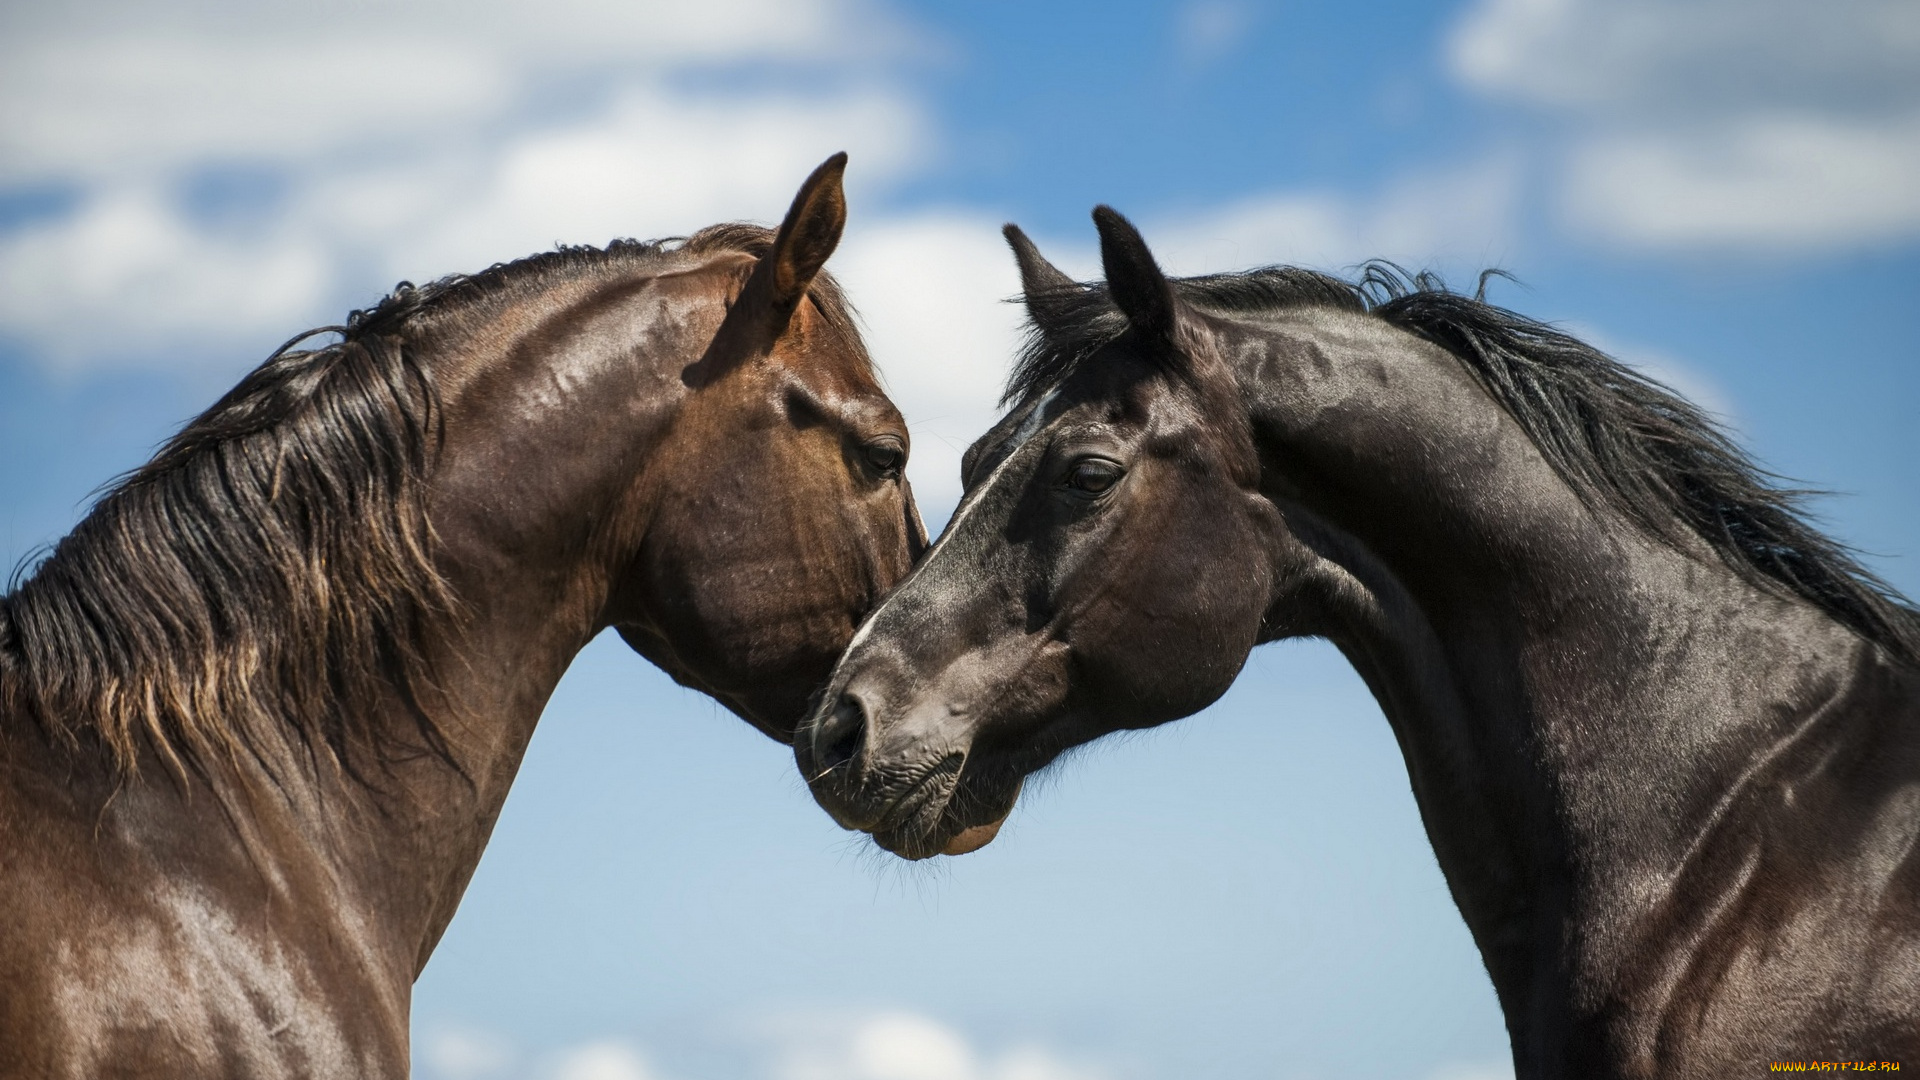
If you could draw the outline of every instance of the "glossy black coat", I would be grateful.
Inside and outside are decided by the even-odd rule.
[[[1368,683],[1397,736],[1429,839],[1500,997],[1521,1079],[1761,1076],[1771,1060],[1890,1060],[1920,1069],[1920,675],[1913,610],[1858,570],[1686,404],[1540,324],[1426,288],[1377,297],[1300,271],[1169,283],[1130,224],[1100,210],[1106,287],[1070,283],[1013,230],[1037,340],[1015,378],[1016,407],[967,454],[964,501],[935,547],[860,631],[795,745],[799,766],[829,813],[907,858],[964,852],[991,840],[1026,775],[1087,740],[1192,714],[1223,694],[1256,643],[1304,634],[1332,639]]]

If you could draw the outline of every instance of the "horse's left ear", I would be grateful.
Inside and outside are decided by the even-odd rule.
[[[1147,338],[1171,342],[1176,325],[1175,304],[1171,286],[1137,229],[1123,216],[1109,206],[1100,205],[1092,213],[1100,236],[1103,267],[1110,295],[1137,333]]]
[[[848,154],[840,151],[818,166],[802,185],[776,235],[771,248],[755,268],[748,291],[759,289],[782,323],[791,314],[839,243],[846,220],[846,205],[842,182]]]

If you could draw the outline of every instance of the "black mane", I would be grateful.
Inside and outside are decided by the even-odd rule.
[[[422,648],[428,628],[459,610],[436,566],[425,494],[439,444],[441,413],[431,358],[450,325],[569,279],[677,258],[736,252],[757,257],[771,247],[771,229],[722,224],[682,240],[568,247],[417,287],[404,282],[376,305],[286,343],[214,405],[168,440],[151,461],[107,487],[83,521],[36,566],[23,563],[0,602],[0,716],[10,723],[32,717],[54,738],[99,745],[126,771],[149,749],[177,771],[263,754],[260,735],[282,730],[352,770],[351,748],[373,746],[389,753],[362,705],[395,688],[412,707],[419,736],[400,752],[445,754],[444,740],[418,701],[437,684]],[[851,315],[832,280],[823,274],[813,282],[814,302],[828,321],[851,328]],[[318,349],[292,347],[326,331],[341,339]]]
[[[1582,497],[1609,505],[1655,537],[1671,542],[1697,536],[1740,576],[1768,590],[1807,601],[1860,636],[1908,663],[1920,664],[1920,611],[1809,522],[1803,504],[1813,492],[1780,486],[1781,478],[1758,465],[1701,410],[1667,387],[1551,326],[1453,291],[1429,273],[1410,274],[1391,264],[1375,261],[1355,281],[1301,268],[1281,267],[1173,280],[1177,298],[1194,308],[1226,314],[1260,314],[1314,305],[1370,314],[1447,349],[1531,437],[1553,467]],[[1097,282],[1046,296],[1050,326],[1031,328],[1002,400],[1007,405],[1052,387],[1126,330],[1126,319]]]

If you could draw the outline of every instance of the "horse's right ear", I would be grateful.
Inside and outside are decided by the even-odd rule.
[[[1100,235],[1103,266],[1110,295],[1136,332],[1151,339],[1171,341],[1176,327],[1175,303],[1171,286],[1137,229],[1124,217],[1109,206],[1102,205],[1095,208],[1092,215]]]
[[[1003,234],[1012,249],[1020,272],[1024,302],[1033,323],[1043,332],[1051,332],[1064,323],[1070,300],[1085,292],[1080,285],[1045,259],[1031,240],[1017,225],[1009,223],[1003,226]]]
[[[848,216],[842,182],[848,156],[840,151],[818,166],[802,185],[774,239],[772,247],[756,267],[748,288],[763,288],[765,299],[780,316],[781,329],[839,243]]]

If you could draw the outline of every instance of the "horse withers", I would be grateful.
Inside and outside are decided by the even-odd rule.
[[[809,177],[778,230],[724,224],[674,242],[570,248],[396,293],[350,319],[333,346],[278,352],[108,494],[0,606],[0,1074],[9,1077],[405,1077],[410,992],[472,874],[544,703],[576,652],[609,625],[665,671],[783,741],[859,622],[926,544],[904,475],[908,432],[879,385],[840,291],[822,269],[845,224],[841,154]]]
[[[1076,744],[1192,714],[1223,694],[1255,644],[1304,634],[1332,639],[1368,683],[1397,736],[1429,838],[1503,1005],[1519,1078],[1759,1076],[1773,1060],[1920,1061],[1920,614],[1804,521],[1794,502],[1691,405],[1578,341],[1541,324],[1377,265],[1358,283],[1287,267],[1170,282],[1124,218],[1096,210],[1107,282],[1083,287],[1058,272],[1012,227],[1033,333],[1007,393],[1013,410],[964,457],[965,499],[934,548],[860,631],[794,746],[817,800],[840,821],[910,859],[969,850],[991,840],[1027,776]]]

